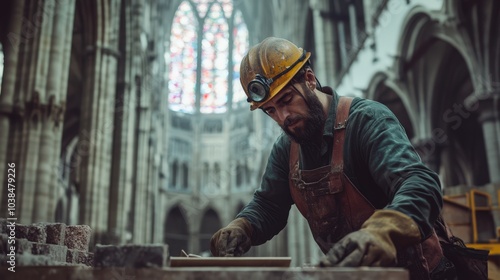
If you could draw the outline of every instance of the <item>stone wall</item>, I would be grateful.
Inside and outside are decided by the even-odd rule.
[[[9,261],[14,260],[14,264],[18,266],[51,265],[74,265],[93,266],[93,253],[88,252],[91,233],[91,228],[86,225],[68,225],[61,223],[36,223],[29,225],[17,224],[11,221],[4,219],[0,219],[0,254],[1,266],[8,265]]]

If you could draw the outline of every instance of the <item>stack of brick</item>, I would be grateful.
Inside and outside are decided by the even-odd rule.
[[[29,225],[15,224],[15,227],[9,222],[4,219],[0,219],[0,249],[1,257],[5,258],[13,247],[16,257],[16,262],[18,266],[37,265],[78,265],[93,266],[93,254],[88,251],[91,233],[90,227],[86,225],[68,225],[61,223],[37,223]],[[12,241],[12,235],[15,228],[15,242]]]

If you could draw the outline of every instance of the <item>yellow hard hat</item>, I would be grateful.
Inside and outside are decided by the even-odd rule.
[[[248,98],[247,101],[251,104],[250,109],[255,110],[263,105],[277,94],[282,89],[287,85],[294,76],[310,58],[311,53],[305,51],[286,39],[272,37],[268,37],[258,44],[252,47],[247,54],[243,57],[240,68],[240,82]]]

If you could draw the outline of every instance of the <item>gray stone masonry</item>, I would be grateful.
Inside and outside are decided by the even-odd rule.
[[[73,249],[68,249],[66,258],[66,262],[69,264],[83,264],[89,266],[93,266],[94,258],[94,254],[90,252]]]
[[[85,251],[88,251],[90,241],[91,233],[91,228],[86,225],[72,225],[70,226],[66,226],[65,233],[65,238],[64,243],[69,249],[73,249]]]
[[[168,246],[163,244],[153,244],[149,245],[125,245],[121,246],[103,245],[97,245],[95,249],[94,258],[94,267],[131,267],[135,268],[154,267],[162,267],[167,266],[168,256]]]
[[[16,239],[15,244],[16,249],[16,253],[21,254],[28,253],[28,254],[32,253],[33,247],[33,243],[26,239]]]
[[[65,231],[67,226],[65,224],[59,223],[49,223],[51,224],[46,224],[46,228],[47,238],[46,243],[50,244],[61,245],[65,245],[64,240],[65,242]]]
[[[21,224],[16,224],[15,232],[16,234],[16,238],[22,238],[30,240],[28,238],[30,226]]]
[[[15,253],[16,266],[59,265],[74,265],[93,266],[93,254],[88,251],[91,233],[91,228],[86,225],[76,225],[68,226],[62,223],[37,223],[29,225],[15,224],[15,239],[10,239],[16,243],[8,244],[10,231],[7,226],[9,222],[5,219],[0,218],[0,260],[2,260],[0,267],[7,265],[7,253],[11,252],[11,245]]]
[[[32,254],[37,255],[42,255],[47,256],[53,260],[57,262],[66,262],[66,257],[68,248],[65,246],[49,244],[45,244],[35,243],[34,242],[32,250]]]
[[[37,223],[29,226],[28,234],[27,239],[30,241],[37,243],[46,243],[47,237],[46,228],[45,224],[41,223]]]

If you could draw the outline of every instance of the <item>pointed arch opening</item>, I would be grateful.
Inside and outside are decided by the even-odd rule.
[[[181,250],[187,251],[189,243],[189,236],[188,225],[181,209],[178,206],[171,209],[168,214],[166,218],[164,229],[164,243],[168,244],[169,252],[171,256],[178,256],[181,254]]]
[[[432,169],[440,174],[444,187],[459,186],[480,186],[489,183],[488,169],[483,167],[488,165],[482,128],[477,110],[467,110],[466,105],[466,99],[474,94],[474,73],[471,73],[471,59],[466,57],[464,48],[451,39],[450,34],[439,26],[439,22],[433,19],[432,15],[417,8],[406,21],[399,47],[400,58],[396,66],[398,78],[406,83],[408,90],[408,97],[418,115],[414,123],[418,125],[417,138],[422,140],[418,147],[421,157]]]
[[[438,69],[434,90],[432,115],[434,140],[441,153],[441,172],[446,186],[456,186],[460,185],[475,186],[481,186],[489,183],[489,174],[487,166],[487,158],[484,137],[478,111],[472,111],[467,109],[465,100],[474,93],[474,88],[472,79],[465,61],[461,54],[453,47],[445,42],[440,42],[448,48],[440,57],[440,61],[433,61]]]
[[[383,76],[379,78],[374,80],[370,86],[371,91],[370,96],[372,96],[373,100],[377,101],[387,106],[396,116],[404,128],[409,139],[411,140],[415,136],[414,129],[411,119],[410,115],[401,96],[392,88],[386,84],[387,77]]]
[[[218,214],[212,209],[208,209],[204,214],[201,221],[200,232],[200,242],[199,246],[200,250],[200,254],[210,254],[210,240],[213,234],[222,227],[222,225]]]

